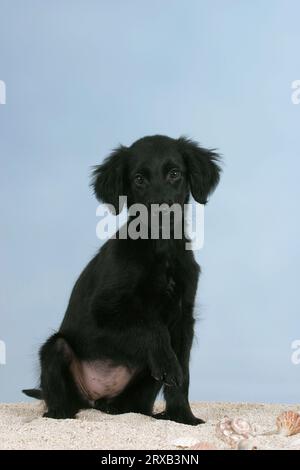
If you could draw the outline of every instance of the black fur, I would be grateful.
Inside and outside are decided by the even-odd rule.
[[[112,413],[137,412],[152,416],[154,400],[162,386],[166,402],[166,410],[155,417],[193,425],[201,423],[200,419],[193,415],[188,402],[190,349],[192,345],[194,322],[193,311],[199,273],[199,269],[192,252],[185,249],[185,240],[134,240],[109,239],[86,267],[75,284],[66,313],[58,333],[49,338],[40,350],[41,372],[41,391],[23,391],[30,396],[45,398],[48,410],[45,416],[56,418],[71,418],[79,409],[89,406],[79,394],[69,369],[70,353],[74,353],[80,360],[111,359],[116,363],[138,368],[140,372],[120,395],[110,400],[101,399],[93,405],[100,410]],[[190,191],[198,202],[206,203],[208,197],[219,181],[218,155],[185,138],[173,139],[163,136],[154,136],[141,139],[128,148],[119,147],[100,165],[93,172],[92,186],[98,199],[116,207],[119,195],[127,195],[129,205],[135,202],[150,203],[187,203]],[[179,172],[180,178],[170,179],[169,173],[175,167]],[[135,178],[137,173],[145,177],[143,184],[136,185]]]

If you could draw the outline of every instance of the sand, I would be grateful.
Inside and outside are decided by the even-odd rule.
[[[168,421],[158,420],[138,414],[131,413],[120,415],[108,415],[95,410],[87,410],[80,412],[75,420],[57,420],[42,418],[43,404],[39,402],[32,403],[0,404],[0,449],[108,449],[113,450],[136,449],[178,449],[177,440],[184,443],[183,439],[209,442],[217,448],[223,449],[228,447],[216,434],[216,423],[226,415],[233,417],[242,416],[257,426],[259,432],[270,431],[277,428],[275,424],[277,415],[283,411],[292,410],[300,412],[300,405],[247,404],[229,403],[192,403],[194,414],[206,420],[206,424],[195,426],[188,426]],[[255,438],[258,449],[300,449],[300,434],[288,437],[276,435],[259,436]],[[157,405],[157,410],[161,409],[161,405]]]

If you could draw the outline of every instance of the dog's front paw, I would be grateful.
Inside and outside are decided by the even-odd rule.
[[[190,413],[182,413],[178,412],[174,413],[168,413],[166,411],[159,413],[152,416],[156,419],[160,419],[174,421],[182,424],[194,426],[206,423],[201,419],[197,417]]]
[[[195,425],[205,424],[205,421],[200,418],[197,417],[193,415],[192,416],[182,417],[177,420],[177,422],[188,425],[197,426]]]
[[[174,358],[168,360],[160,358],[160,359],[152,362],[151,369],[151,375],[158,381],[163,382],[167,386],[181,386],[183,381],[183,374],[182,369],[178,361],[176,356],[174,354]]]

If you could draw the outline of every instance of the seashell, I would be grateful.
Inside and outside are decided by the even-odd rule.
[[[231,422],[231,426],[234,432],[241,435],[248,435],[253,433],[253,429],[249,422],[246,420],[242,418],[233,418]]]
[[[255,433],[252,427],[249,422],[242,418],[238,418],[230,419],[227,415],[216,425],[216,432],[219,437],[233,448],[236,448],[238,444],[241,440],[247,439]]]
[[[242,439],[238,444],[237,449],[240,450],[256,450],[258,449],[256,441],[255,441],[251,439]]]
[[[227,436],[232,434],[231,419],[227,416],[226,416],[222,419],[221,419],[217,425],[217,432],[220,436],[225,435]]]
[[[286,436],[290,436],[295,434],[300,433],[300,414],[292,411],[288,411],[280,414],[277,418],[276,423],[279,435],[280,434]]]
[[[198,444],[198,439],[194,437],[186,436],[182,437],[181,437],[172,442],[171,445],[181,448],[189,448],[194,445]]]
[[[218,448],[213,444],[209,442],[204,441],[200,441],[193,445],[194,446],[189,447],[189,450],[217,450]]]

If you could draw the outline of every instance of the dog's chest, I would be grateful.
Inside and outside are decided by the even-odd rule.
[[[159,266],[152,278],[152,284],[149,285],[149,302],[160,315],[163,320],[166,324],[170,324],[176,319],[177,319],[181,312],[181,293],[182,291],[180,282],[173,266],[168,263],[164,263],[164,265]]]
[[[158,266],[157,266],[153,273],[151,281],[148,287],[151,287],[152,293],[157,295],[159,298],[168,297],[173,297],[176,292],[176,288],[178,288],[178,282],[176,278],[176,274],[174,268],[167,262],[166,262]]]

